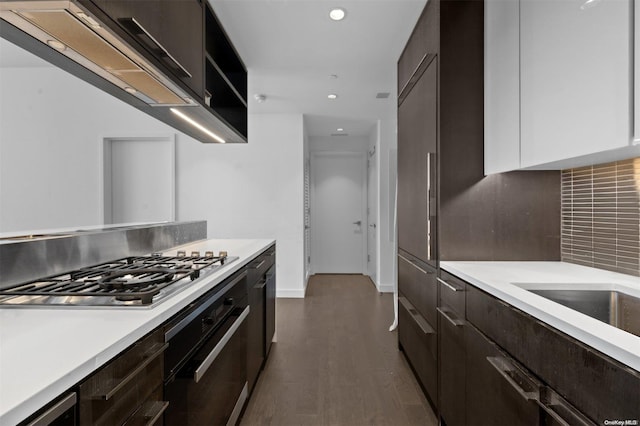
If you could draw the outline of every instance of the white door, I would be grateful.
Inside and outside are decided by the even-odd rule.
[[[376,277],[377,265],[376,234],[377,236],[377,179],[376,154],[374,149],[373,154],[369,156],[367,162],[368,168],[367,177],[367,187],[368,195],[367,200],[368,204],[367,211],[367,221],[368,225],[367,238],[367,265],[368,274],[374,283],[377,283]]]
[[[175,220],[175,144],[173,138],[111,138],[105,140],[104,149],[104,224],[170,221]]]
[[[312,269],[314,273],[366,273],[366,195],[365,186],[366,178],[364,153],[313,153],[311,163],[312,196],[311,201],[311,255]]]

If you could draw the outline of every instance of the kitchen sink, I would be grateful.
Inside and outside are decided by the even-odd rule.
[[[589,316],[640,337],[640,299],[639,295],[632,295],[613,285],[608,285],[609,289],[605,289],[606,285],[594,285],[582,284],[570,285],[566,284],[553,288],[552,284],[537,285],[533,284],[514,284],[530,292]],[[574,286],[578,288],[568,288]]]

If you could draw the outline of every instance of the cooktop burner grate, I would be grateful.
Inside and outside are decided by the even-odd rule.
[[[187,282],[198,279],[202,269],[215,270],[226,263],[237,259],[224,256],[216,257],[208,252],[206,256],[187,256],[183,254],[176,256],[153,255],[129,257],[84,268],[60,275],[37,280],[0,290],[0,297],[4,297],[1,303],[24,304],[71,304],[102,305],[149,305],[162,290],[171,285],[183,280]],[[21,300],[9,301],[22,297]],[[75,303],[68,300],[73,299]]]

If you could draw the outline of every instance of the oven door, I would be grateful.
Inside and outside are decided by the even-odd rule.
[[[247,340],[247,316],[250,308],[245,303],[235,308],[218,329],[207,341],[176,373],[173,379],[165,383],[165,397],[170,403],[165,415],[165,424],[182,426],[195,425],[224,425],[236,423],[247,397],[247,367],[246,362]]]

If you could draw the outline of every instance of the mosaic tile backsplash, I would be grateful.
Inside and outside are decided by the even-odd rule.
[[[561,256],[563,261],[634,275],[640,277],[640,158],[599,165],[562,170],[562,213]]]

